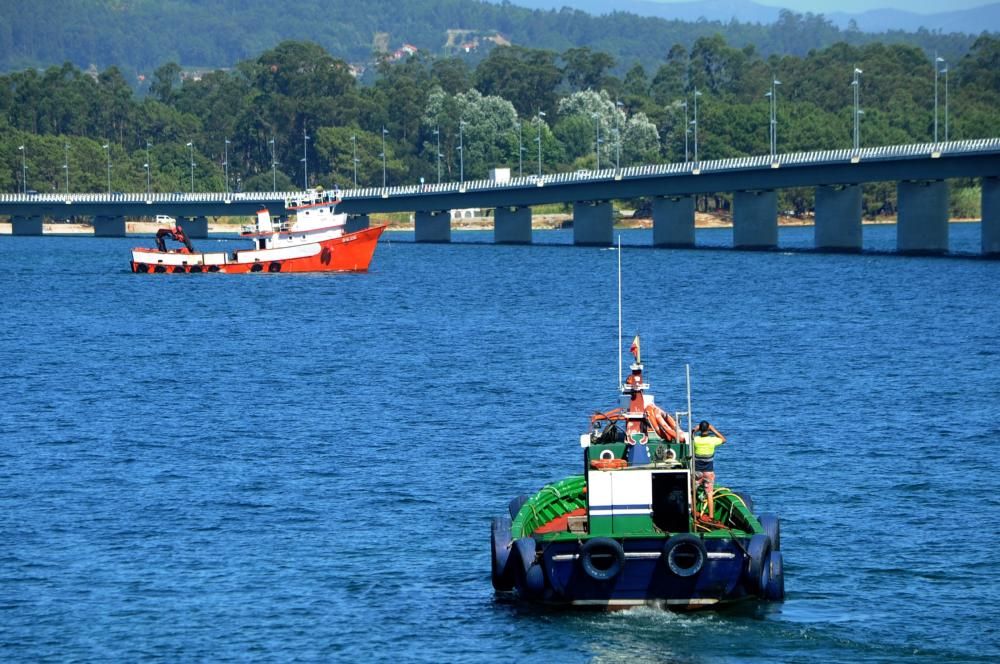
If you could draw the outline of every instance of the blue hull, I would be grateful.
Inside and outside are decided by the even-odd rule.
[[[680,576],[671,570],[664,557],[664,539],[626,539],[623,543],[625,558],[619,572],[609,579],[596,579],[587,573],[580,556],[581,545],[573,542],[556,542],[543,545],[541,563],[544,580],[543,592],[529,584],[529,574],[516,575],[515,587],[520,596],[547,603],[600,608],[621,608],[651,604],[680,609],[707,607],[756,596],[747,576],[749,560],[745,552],[746,542],[740,546],[733,540],[705,540],[706,558],[698,572],[690,576]]]
[[[679,610],[709,608],[748,599],[782,600],[784,596],[783,561],[781,551],[772,551],[770,537],[759,534],[746,538],[704,538],[691,534],[680,534],[667,538],[584,538],[574,541],[538,541],[528,536],[511,542],[508,529],[510,521],[504,518],[493,520],[493,583],[497,590],[515,592],[521,599],[550,605],[611,610],[647,605]]]

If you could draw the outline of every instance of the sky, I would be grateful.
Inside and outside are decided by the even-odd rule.
[[[999,0],[841,0],[753,0],[759,4],[787,8],[798,12],[829,13],[840,11],[851,13],[858,13],[875,8],[887,8],[900,9],[916,13],[926,14],[966,9],[995,3]],[[655,0],[661,2],[681,2],[690,0]]]

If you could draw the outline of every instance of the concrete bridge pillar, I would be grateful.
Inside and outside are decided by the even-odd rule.
[[[660,247],[693,247],[695,243],[695,217],[694,198],[690,196],[678,196],[674,197],[658,197],[653,199],[652,203],[653,225],[653,246]]]
[[[948,251],[949,188],[946,181],[900,181],[897,186],[898,205],[897,236],[897,251],[901,253],[918,254],[944,253]]]
[[[847,185],[843,186],[817,186],[815,196],[815,247],[824,251],[845,252],[856,252],[862,249],[862,188],[858,185]]]
[[[190,239],[208,239],[208,222],[206,216],[199,216],[197,217],[177,217],[176,222],[184,231]]]
[[[416,211],[415,216],[415,241],[430,243],[448,243],[451,239],[451,215],[449,210],[441,211]]]
[[[747,249],[771,249],[777,247],[777,202],[776,191],[739,191],[734,193],[734,213],[733,242],[734,248]]]
[[[351,233],[364,230],[370,227],[370,218],[368,214],[354,214],[348,215],[345,232]]]
[[[100,215],[93,218],[92,222],[95,237],[125,237],[126,233],[126,224],[124,216],[114,216]]]
[[[613,227],[612,204],[607,201],[587,202],[575,202],[573,208],[573,236],[575,245],[605,245],[612,245]]]
[[[1000,256],[1000,178],[988,178],[984,177],[981,182],[982,192],[981,224],[982,242],[982,255]]]
[[[11,221],[12,235],[28,236],[43,235],[43,218],[40,216],[12,216]]]
[[[494,214],[494,241],[498,244],[530,244],[532,240],[532,215],[530,207],[496,207]]]

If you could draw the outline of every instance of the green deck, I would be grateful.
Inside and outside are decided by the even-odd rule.
[[[578,509],[587,507],[585,475],[570,477],[542,488],[523,505],[513,520],[511,530],[514,539],[531,535],[538,528],[561,516]],[[697,532],[706,538],[744,538],[763,531],[760,523],[739,497],[727,488],[717,486],[715,497],[716,520],[728,527],[708,530],[688,528],[690,532]],[[601,517],[590,524],[587,533],[560,531],[542,534],[536,537],[544,541],[580,540],[598,536],[621,538],[625,537],[666,538],[674,534],[661,531],[653,525],[651,517],[638,515],[629,517],[614,517],[615,528],[611,529],[612,517]]]

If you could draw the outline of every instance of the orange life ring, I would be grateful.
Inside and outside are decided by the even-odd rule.
[[[627,467],[628,463],[625,459],[613,458],[615,459],[592,459],[590,462],[590,467],[594,469],[604,470],[619,469]]]
[[[649,423],[657,434],[661,439],[671,441],[676,440],[677,436],[676,431],[676,424],[672,417],[654,405],[650,405],[645,410],[646,417]]]

